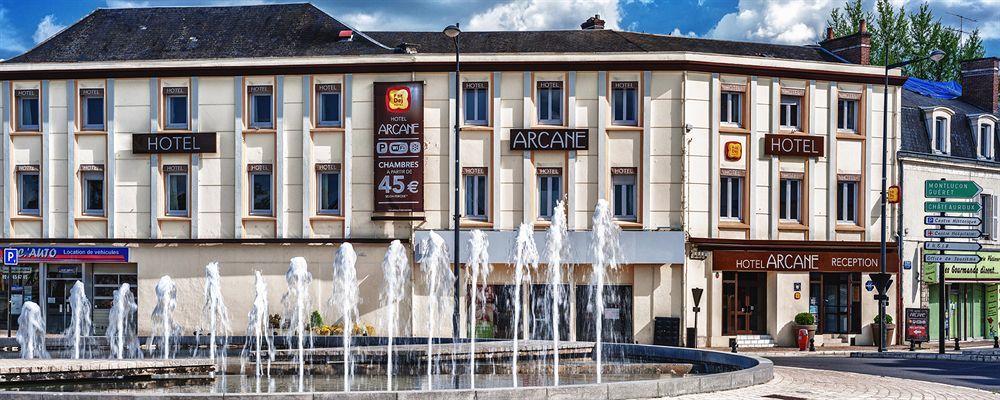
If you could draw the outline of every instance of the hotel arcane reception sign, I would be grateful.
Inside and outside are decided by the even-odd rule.
[[[424,121],[423,98],[423,82],[375,82],[374,87],[374,141],[374,212],[422,212],[424,208],[423,183]]]

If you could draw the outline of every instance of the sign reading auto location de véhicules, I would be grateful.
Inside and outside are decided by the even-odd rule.
[[[424,212],[423,180],[424,176],[423,143],[424,133],[423,82],[375,82],[374,87],[374,169],[374,212]]]

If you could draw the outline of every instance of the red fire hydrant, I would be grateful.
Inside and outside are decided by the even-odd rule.
[[[798,329],[798,346],[800,351],[805,351],[808,349],[809,341],[808,329]]]

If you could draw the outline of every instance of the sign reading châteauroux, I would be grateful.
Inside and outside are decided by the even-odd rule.
[[[961,213],[977,213],[981,211],[982,207],[979,202],[956,202],[934,201],[926,201],[924,204],[924,208],[925,212]]]
[[[379,212],[422,212],[424,208],[423,186],[424,174],[423,146],[424,128],[423,82],[375,82],[373,91],[374,115],[374,211]]]

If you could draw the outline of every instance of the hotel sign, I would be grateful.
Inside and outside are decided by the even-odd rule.
[[[798,134],[765,134],[764,153],[768,155],[790,156],[813,157],[821,157],[825,155],[825,145],[824,138],[821,136]]]
[[[423,82],[375,82],[374,87],[374,169],[374,212],[424,212],[423,184],[424,180],[424,127]]]
[[[176,153],[216,153],[216,133],[175,133],[153,134],[132,134],[132,153],[137,154]]]
[[[832,252],[810,251],[782,251],[714,250],[712,262],[713,270],[754,272],[755,271],[816,272],[879,272],[879,252]],[[891,252],[887,257],[887,271],[892,272],[898,272],[898,256]]]
[[[589,139],[589,130],[585,129],[510,129],[510,150],[587,150]]]

